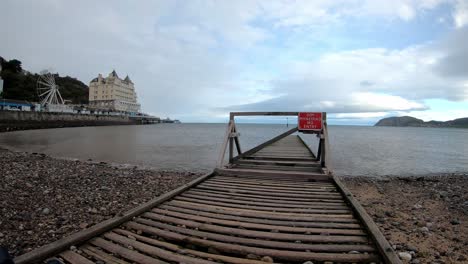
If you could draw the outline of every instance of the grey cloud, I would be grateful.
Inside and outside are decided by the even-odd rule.
[[[364,80],[360,82],[360,85],[364,87],[367,87],[375,85],[375,83],[371,81],[365,80]]]
[[[314,99],[309,97],[303,97],[297,96],[285,95],[271,99],[256,103],[237,105],[220,108],[216,109],[228,112],[237,111],[318,111],[332,113],[358,113],[385,112],[394,110],[384,106],[362,105],[354,104],[351,102],[341,102],[335,105],[325,105]],[[405,111],[416,110],[425,110],[429,109],[426,105],[421,107],[417,107],[405,110]]]
[[[0,19],[0,35],[4,37],[0,43],[0,56],[22,60],[25,68],[34,72],[51,67],[63,75],[76,76],[86,84],[99,73],[106,74],[114,68],[121,75],[129,74],[134,82],[144,111],[163,116],[209,119],[231,110],[259,111],[264,110],[315,110],[342,113],[386,111],[385,107],[357,105],[349,98],[353,92],[371,92],[391,94],[418,101],[430,98],[443,98],[458,100],[465,94],[466,88],[453,84],[449,78],[466,78],[466,65],[463,61],[468,61],[466,29],[458,30],[453,37],[431,46],[420,52],[440,52],[446,57],[439,61],[432,70],[442,77],[438,79],[416,71],[411,79],[405,80],[406,76],[387,76],[391,80],[402,80],[386,85],[376,79],[389,73],[383,70],[377,74],[370,73],[350,81],[348,69],[340,71],[332,67],[326,72],[320,74],[318,65],[310,62],[298,73],[290,70],[292,62],[286,56],[279,58],[278,51],[260,42],[278,29],[256,25],[252,22],[273,22],[283,20],[283,16],[259,17],[265,12],[256,1],[156,1],[142,0],[137,4],[127,1],[58,1],[54,0],[32,1],[17,1],[7,0],[0,3],[1,14]],[[269,63],[268,73],[258,78],[262,80],[248,80],[250,87],[244,88],[245,78],[252,78],[262,63]],[[235,105],[236,102],[259,101],[248,97],[250,94],[259,94],[272,99],[250,104]],[[282,3],[276,11],[282,14],[283,6],[291,7],[289,3]],[[306,30],[299,35],[315,35]],[[357,73],[365,68],[354,67]],[[270,77],[271,72],[279,75]]]
[[[434,45],[434,49],[438,51],[443,53],[443,57],[435,64],[434,68],[435,72],[443,76],[450,77],[463,78],[468,79],[468,27],[463,27],[465,28],[458,29],[454,31],[447,37],[442,41]]]

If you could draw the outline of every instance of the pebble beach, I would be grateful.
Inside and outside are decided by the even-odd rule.
[[[187,172],[156,171],[132,166],[123,167],[100,162],[60,159],[37,153],[16,152],[0,148],[0,205],[1,209],[0,226],[0,246],[7,247],[13,256],[17,256],[76,232],[119,214],[188,182],[201,175]],[[380,178],[358,177],[342,177],[343,181],[371,216],[405,263],[468,263],[468,192],[468,174],[451,174],[447,175],[420,177],[386,177]]]
[[[154,171],[135,168],[122,168],[104,163],[88,161],[76,161],[52,158],[43,154],[18,152],[0,149],[0,246],[8,248],[11,255],[17,256],[76,232],[119,214],[162,194],[170,191],[196,178],[199,174],[180,172]]]

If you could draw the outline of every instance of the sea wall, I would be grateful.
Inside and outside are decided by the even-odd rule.
[[[31,129],[53,128],[68,127],[91,126],[123,125],[132,125],[140,123],[131,119],[127,116],[88,115],[82,115],[63,113],[37,112],[18,111],[0,111],[0,132]]]

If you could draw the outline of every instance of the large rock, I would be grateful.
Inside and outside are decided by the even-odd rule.
[[[408,116],[404,116],[400,117],[391,117],[382,119],[375,124],[375,126],[388,126],[405,127],[409,126],[414,127],[419,127],[424,125],[424,121],[423,120]]]
[[[409,116],[403,116],[399,117],[392,117],[384,118],[378,121],[374,126],[383,126],[406,127],[449,127],[468,128],[468,118],[461,118],[444,122],[440,121],[432,121],[424,122],[423,120],[419,119]]]

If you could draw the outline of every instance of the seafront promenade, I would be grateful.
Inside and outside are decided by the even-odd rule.
[[[127,125],[154,124],[161,123],[166,121],[156,117],[140,115],[131,116],[129,115],[113,115],[91,114],[58,113],[50,112],[15,111],[0,111],[0,132],[33,129],[35,129],[69,127],[94,126]]]

